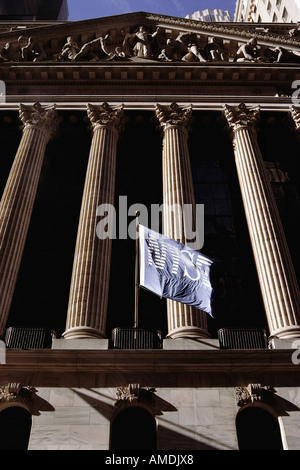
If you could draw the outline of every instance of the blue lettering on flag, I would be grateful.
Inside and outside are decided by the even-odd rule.
[[[145,288],[162,297],[170,299],[193,306],[206,312],[212,316],[211,300],[212,288],[210,280],[210,270],[213,260],[203,255],[197,251],[191,249],[183,244],[168,238],[141,225],[139,226],[140,254],[140,286]]]

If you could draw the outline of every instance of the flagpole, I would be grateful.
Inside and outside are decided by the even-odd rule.
[[[136,213],[136,239],[135,260],[135,302],[134,323],[134,329],[138,328],[138,311],[139,289],[139,234],[139,217],[140,213],[138,210]]]

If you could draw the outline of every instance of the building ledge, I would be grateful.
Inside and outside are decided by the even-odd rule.
[[[261,372],[300,373],[300,366],[292,359],[297,357],[297,350],[290,349],[278,350],[218,350],[214,349],[208,350],[150,350],[74,350],[70,349],[58,350],[6,350],[5,363],[0,364],[0,374],[9,371],[9,373],[33,373],[37,372],[56,373],[155,373],[163,374],[168,373],[242,373]]]

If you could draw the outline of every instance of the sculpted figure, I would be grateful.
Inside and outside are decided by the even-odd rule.
[[[0,61],[5,62],[12,60],[12,46],[9,42],[5,44],[5,45],[2,49],[1,53],[0,54]]]
[[[78,52],[80,51],[80,49],[76,42],[74,42],[72,37],[70,36],[69,36],[66,43],[63,47],[61,52],[59,56],[60,59],[67,60],[73,60]]]
[[[206,62],[205,56],[203,52],[199,50],[197,43],[197,35],[193,34],[180,33],[176,39],[176,43],[179,45],[178,50],[182,52],[184,56],[180,56],[182,61],[191,62],[199,61],[202,62]]]
[[[123,46],[121,52],[118,47],[115,52],[119,57],[123,57],[123,58],[135,56],[141,58],[152,58],[152,48],[153,40],[157,35],[160,28],[159,28],[153,33],[149,33],[144,26],[140,26],[137,32],[131,33],[126,34],[125,38],[123,42]]]
[[[40,43],[31,37],[28,40],[28,41],[27,45],[21,48],[21,56],[24,61],[41,61],[47,59],[47,55],[43,49],[43,48]]]
[[[290,51],[282,47],[278,47],[274,49],[274,51],[277,56],[275,60],[276,62],[283,63],[300,63],[300,53],[298,53],[294,51]]]
[[[173,43],[172,39],[168,39],[165,46],[161,51],[161,52],[158,57],[159,60],[162,60],[167,62],[171,62],[176,56],[176,47]]]
[[[221,61],[228,60],[228,58],[219,44],[217,43],[215,38],[210,38],[206,47],[205,48],[205,52],[208,59],[208,60],[217,61]]]
[[[191,62],[199,60],[201,62],[206,62],[206,59],[203,53],[199,50],[197,45],[194,43],[190,44],[188,44],[187,48],[188,52],[182,59],[182,61]]]
[[[151,43],[154,37],[158,34],[159,28],[152,34],[149,34],[145,28],[146,27],[140,26],[139,31],[135,34],[136,38],[136,43],[133,50],[135,56],[138,57],[149,58],[152,56]]]
[[[298,28],[291,29],[289,32],[289,34],[291,37],[300,36],[300,27],[296,27]]]
[[[234,60],[238,62],[256,62],[258,58],[257,47],[257,42],[255,38],[252,38],[252,39],[245,44],[244,44],[239,48],[237,52]]]
[[[95,62],[102,58],[110,58],[115,54],[108,52],[106,45],[109,35],[106,35],[104,38],[100,37],[87,43],[83,45],[79,52],[74,56],[73,60],[76,61],[84,59]]]

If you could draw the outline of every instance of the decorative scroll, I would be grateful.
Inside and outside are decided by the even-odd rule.
[[[109,129],[113,130],[120,134],[126,121],[123,111],[124,107],[122,104],[120,107],[114,108],[110,107],[108,103],[106,102],[101,105],[87,104],[87,113],[91,123],[94,130],[98,127],[105,127]]]
[[[140,384],[129,384],[128,387],[121,387],[117,388],[117,392],[116,395],[117,399],[115,402],[115,407],[128,402],[131,403],[135,403],[139,402],[151,404],[153,401],[153,396],[156,390],[150,387],[141,387]]]
[[[24,129],[31,128],[35,128],[41,131],[47,135],[47,139],[54,135],[56,131],[59,124],[60,120],[56,112],[55,105],[43,106],[39,103],[35,103],[33,106],[29,105],[20,104],[19,111],[19,116],[24,126]]]
[[[237,404],[241,407],[247,404],[257,402],[269,402],[274,395],[274,389],[269,386],[263,386],[259,384],[250,384],[246,387],[237,387],[235,388],[237,400]]]
[[[294,106],[293,105],[290,109],[291,115],[293,119],[297,130],[300,130],[300,111]]]
[[[177,103],[173,102],[170,106],[164,106],[157,104],[156,107],[156,115],[162,128],[166,129],[170,127],[179,127],[185,130],[189,130],[191,125],[192,119],[192,105],[187,107],[180,107]]]
[[[33,399],[33,395],[36,391],[34,387],[28,386],[24,387],[19,383],[8,383],[8,385],[0,387],[0,404],[7,404],[18,403],[23,405],[28,408],[30,408],[32,404]]]
[[[236,131],[241,128],[251,128],[252,130],[256,130],[257,125],[259,121],[260,113],[260,108],[259,106],[251,108],[246,106],[243,102],[237,107],[226,105],[224,107],[224,113],[230,128],[235,132]]]

